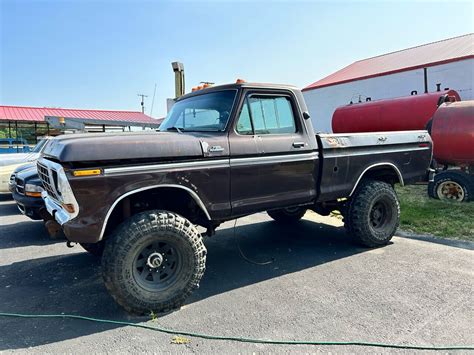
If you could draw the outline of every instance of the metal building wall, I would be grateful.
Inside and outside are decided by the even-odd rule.
[[[415,90],[421,95],[424,91],[424,69],[417,69],[408,71],[335,85],[314,89],[303,92],[315,130],[321,132],[332,132],[331,125],[332,114],[337,107],[348,104],[351,100],[358,103],[359,98],[364,102],[368,96],[373,100],[406,96]],[[448,87],[459,92],[462,100],[474,100],[473,89],[474,58],[440,65],[427,68],[428,88],[429,92],[436,91],[436,84],[441,82],[441,89]]]

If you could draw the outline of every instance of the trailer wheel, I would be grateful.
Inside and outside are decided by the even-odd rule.
[[[460,171],[451,171],[439,172],[435,177],[433,182],[429,183],[428,188],[428,195],[433,198],[445,200],[450,200],[460,202],[466,202],[472,200],[474,195],[474,185],[473,178],[467,174]]]
[[[348,232],[361,244],[367,247],[376,247],[388,244],[398,228],[400,216],[400,210],[398,198],[393,188],[387,183],[381,181],[365,180],[357,188],[349,203],[345,220],[345,226]]]
[[[277,222],[284,223],[293,223],[299,221],[306,213],[307,209],[302,207],[297,206],[295,207],[290,207],[282,209],[272,210],[267,211],[268,215]]]
[[[198,287],[205,270],[206,252],[201,236],[194,225],[182,216],[168,211],[155,210],[141,213],[134,216],[122,224],[113,236],[107,240],[102,260],[103,278],[107,289],[117,303],[130,313],[143,315],[152,312],[163,313],[179,308],[194,289]]]
[[[101,241],[97,243],[80,243],[81,247],[89,253],[97,257],[101,257],[103,254],[105,244],[104,241]]]

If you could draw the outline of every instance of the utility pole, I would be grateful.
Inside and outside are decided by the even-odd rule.
[[[147,95],[141,94],[137,94],[137,96],[141,97],[141,106],[142,112],[143,114],[145,110],[144,103],[144,98],[149,96]]]

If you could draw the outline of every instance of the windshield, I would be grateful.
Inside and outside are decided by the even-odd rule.
[[[40,152],[47,141],[47,139],[43,139],[39,141],[35,146],[32,151],[33,153],[37,153]]]
[[[172,108],[163,122],[160,126],[160,131],[174,130],[181,131],[211,131],[215,132],[224,131],[227,125],[237,91],[235,90],[222,91],[205,94],[185,99],[174,104]]]

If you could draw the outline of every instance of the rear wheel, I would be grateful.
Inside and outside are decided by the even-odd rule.
[[[445,171],[437,174],[435,177],[433,182],[429,183],[428,188],[428,195],[433,198],[445,200],[450,200],[460,202],[466,202],[472,200],[474,195],[474,185],[473,178],[467,174],[460,171]]]
[[[361,244],[368,247],[375,247],[385,245],[389,242],[395,233],[399,225],[400,213],[399,202],[396,194],[393,188],[387,183],[379,181],[365,180],[359,185],[351,199],[346,213],[345,226],[349,233]]]
[[[198,287],[205,270],[206,250],[201,237],[195,226],[186,219],[174,213],[166,211],[148,211],[136,215],[122,224],[114,235],[107,240],[102,261],[103,276],[106,287],[114,299],[130,313],[139,314],[147,314],[151,311],[160,313],[167,312],[180,307],[193,290]]]
[[[299,221],[306,213],[307,209],[302,207],[296,206],[298,207],[290,207],[282,209],[274,210],[270,210],[266,213],[273,219],[278,222],[285,223],[293,223]]]

